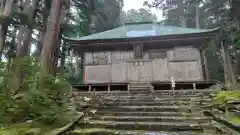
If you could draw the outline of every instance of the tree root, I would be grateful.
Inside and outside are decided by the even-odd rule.
[[[84,115],[82,112],[74,121],[61,128],[55,130],[50,132],[49,135],[61,135],[67,132],[68,131],[77,124],[77,122],[83,118],[84,116]]]

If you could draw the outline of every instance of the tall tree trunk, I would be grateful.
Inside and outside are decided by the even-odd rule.
[[[38,35],[38,41],[39,41],[36,46],[36,49],[34,55],[36,56],[40,56],[41,54],[42,47],[42,43],[45,32],[41,31],[40,31]]]
[[[48,18],[47,27],[43,42],[43,46],[41,56],[41,64],[44,71],[51,74],[54,74],[55,70],[54,68],[55,66],[56,58],[55,54],[56,54],[57,47],[57,43],[58,35],[60,28],[60,17],[62,5],[62,1],[60,0],[52,0],[51,8],[49,17]]]
[[[60,68],[62,69],[60,69],[62,73],[64,73],[65,67],[66,51],[67,47],[66,49],[67,45],[66,47],[66,42],[64,39],[62,46],[61,57]]]
[[[8,22],[11,18],[12,9],[14,2],[14,0],[0,0],[0,19],[1,17],[0,26],[0,59],[1,59],[5,44],[5,39],[7,31],[8,26],[9,24]]]
[[[24,56],[28,56],[30,48],[31,39],[33,23],[35,19],[37,8],[38,4],[40,0],[25,0],[23,6],[23,10],[21,13],[24,17],[21,18],[21,22],[25,22],[25,24],[20,25],[18,40],[17,44],[16,61],[14,61],[15,65],[15,88],[14,93],[18,93],[19,89],[20,88],[23,81],[23,75],[25,71],[22,71],[21,68],[22,65],[21,60]],[[25,26],[26,25],[28,26]]]
[[[180,16],[180,18],[181,26],[185,28],[187,27],[187,23],[185,17],[184,16]]]
[[[237,80],[240,81],[240,54],[237,54],[236,59],[236,68]]]
[[[5,40],[7,31],[7,25],[1,24],[0,25],[0,61],[2,59],[2,55],[4,48],[5,44]]]
[[[24,72],[21,67],[23,63],[22,63],[21,59],[28,54],[29,50],[29,46],[31,39],[32,30],[24,26],[20,26],[19,35],[18,44],[17,42],[17,47],[16,58],[14,62],[15,72],[15,87],[14,92],[15,94],[19,92],[21,85],[23,81],[23,72]]]
[[[26,24],[21,25],[20,28],[19,33],[19,37],[17,47],[17,57],[27,56],[29,52],[29,48],[31,40],[32,30],[32,26],[35,19],[36,12],[38,4],[40,0],[36,0],[30,1],[32,0],[26,0],[24,4],[24,9],[22,13],[25,16],[27,16],[27,28],[26,26],[23,26]],[[21,21],[26,22],[26,20],[25,21],[22,19],[26,19],[26,18],[21,19],[23,20]]]
[[[196,6],[196,28],[200,28],[200,9],[198,3]]]
[[[203,73],[205,81],[209,81],[210,79],[208,67],[207,59],[205,55],[206,51],[205,53],[205,50],[200,50],[201,60],[203,71]]]
[[[185,6],[183,2],[183,0],[178,0],[178,9],[181,14],[180,18],[180,22],[182,27],[187,27],[187,21],[185,17],[185,11],[184,10]]]
[[[11,41],[9,50],[8,55],[8,65],[7,63],[9,72],[10,70],[13,71],[15,70],[11,69],[12,65],[11,67],[13,57],[15,56],[15,50],[16,50],[15,46],[16,42],[17,28],[14,28],[13,32],[11,34],[12,40]]]
[[[59,47],[61,44],[62,48],[60,52],[60,70],[61,74],[64,74],[64,69],[65,71],[64,65],[65,67],[66,51],[67,49],[66,42],[64,39],[62,43],[62,37],[64,34],[64,30],[66,29],[66,25],[69,21],[69,16],[67,16],[67,12],[69,12],[69,4],[71,3],[66,3],[64,7],[63,9],[62,7],[60,22],[61,24],[59,39],[58,38],[60,45],[59,43]]]
[[[61,73],[60,68],[58,68],[58,63],[60,58],[61,60],[61,48],[62,40],[61,42],[62,37],[63,29],[64,28],[60,28],[58,35],[57,41],[57,45],[55,55],[56,57],[54,69],[56,69],[53,74],[60,73]],[[61,25],[59,26],[61,27]]]
[[[32,30],[27,27],[23,26],[20,26],[19,35],[19,37],[17,45],[17,52],[16,54],[17,58],[24,57],[22,56],[27,56],[29,52],[29,47],[31,39]]]
[[[229,89],[234,88],[237,84],[236,76],[235,75],[233,69],[231,58],[228,50],[228,47],[222,40],[221,45],[221,51],[224,63],[222,64],[224,64],[224,68],[225,82],[227,86]]]
[[[50,9],[50,7],[46,6],[45,6],[42,11],[43,23],[43,27],[41,31],[40,29],[39,38],[39,44],[37,46],[37,50],[36,55],[39,56],[41,55],[42,50],[43,46],[43,42],[46,31],[47,21],[49,15]],[[44,4],[47,5],[46,3],[48,3],[48,0],[44,0]]]
[[[239,12],[240,14],[240,7],[239,9],[240,5],[240,1],[238,0],[229,0],[230,2],[231,9],[233,20],[234,18],[235,25],[238,31],[240,31],[240,17]]]

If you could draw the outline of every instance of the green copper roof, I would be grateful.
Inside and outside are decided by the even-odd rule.
[[[88,40],[107,39],[119,39],[123,38],[140,37],[159,36],[175,35],[184,34],[198,33],[209,32],[216,30],[217,29],[204,29],[188,28],[169,26],[165,26],[160,24],[154,23],[131,23],[133,24],[128,24],[114,29],[99,33],[86,36],[79,38],[72,38],[69,40]]]

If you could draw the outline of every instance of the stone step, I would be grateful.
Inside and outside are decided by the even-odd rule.
[[[137,93],[129,93],[125,95],[109,94],[103,94],[100,96],[109,97],[107,96],[113,97],[120,98],[118,97],[122,98],[126,98],[139,97],[144,97],[142,98],[146,97],[146,98],[150,97],[155,98],[153,97],[164,98],[179,98],[177,97],[186,98],[210,98],[210,97],[206,95],[203,97],[202,95],[194,94],[180,95],[182,94],[148,94],[150,93],[141,94],[141,95]],[[91,94],[85,94],[87,95],[76,96],[73,98],[80,98],[89,97],[93,97],[93,95]],[[149,92],[147,91],[146,91],[144,92]],[[96,95],[98,95],[97,93]]]
[[[174,117],[181,116],[191,117],[196,116],[200,116],[203,114],[200,112],[194,113],[178,112],[141,112],[143,111],[139,112],[125,112],[105,111],[99,110],[101,111],[97,111],[95,115],[96,116],[101,116],[105,115],[114,116],[157,116],[155,117],[160,116],[176,116]]]
[[[101,106],[97,108],[100,110],[107,111],[105,110],[112,111],[123,111],[121,112],[128,111],[144,111],[159,112],[159,111],[166,112],[185,112],[200,111],[201,109],[200,107],[194,106]]]
[[[174,90],[175,93],[185,94],[190,93],[196,93],[205,94],[206,93],[207,94],[220,92],[217,90],[205,90],[207,89],[197,90],[189,89],[187,90]],[[171,90],[154,90],[154,93],[158,94],[161,93],[159,94],[164,93],[168,93],[173,91]]]
[[[185,95],[186,93],[186,95],[190,94],[191,95],[195,93],[196,94],[200,94],[207,95],[213,93],[220,92],[217,90],[175,90],[174,92],[179,94],[181,95]],[[77,96],[86,96],[93,95],[94,93],[95,92],[72,92],[73,93],[69,93],[70,96],[74,95]],[[165,94],[172,93],[172,90],[155,90],[154,93],[154,95],[161,95],[167,93]],[[128,95],[132,93],[127,92],[127,90],[123,91],[111,91],[110,94],[117,95]],[[106,95],[104,94],[108,94],[110,93],[106,90],[107,91],[102,91],[96,92],[95,93],[96,94],[101,94]]]
[[[135,101],[150,102],[155,101],[159,102],[168,101],[190,101],[188,102],[192,101],[196,101],[209,102],[212,100],[208,98],[199,98],[183,97],[164,97],[148,98],[141,99],[137,98],[127,99],[123,98],[119,98],[115,97],[117,98],[113,101],[118,102],[122,102]]]
[[[72,134],[70,135],[87,135],[85,134],[91,135],[89,134],[94,135],[118,135],[116,134],[125,135],[201,135],[201,133],[196,133],[183,131],[173,132],[154,131],[151,131],[147,130],[149,131],[139,130],[118,130],[114,129],[100,128],[88,128],[84,129],[76,129],[70,133]]]
[[[127,95],[109,95],[113,97],[129,98],[137,98],[135,97],[144,98],[157,98],[155,97],[164,98],[211,98],[208,96],[192,95],[181,95],[183,96],[179,95],[166,95],[162,96],[149,94],[131,94]]]
[[[193,122],[189,122],[191,123],[185,122],[123,122],[109,121],[93,120],[89,120],[89,121],[81,123],[80,124],[79,126],[83,128],[105,128],[123,130],[152,130],[157,131],[155,130],[170,131],[202,131],[203,128],[211,126],[211,123],[197,124],[199,123]]]
[[[149,85],[130,85],[129,88],[151,88],[153,86]]]
[[[136,84],[129,84],[129,89],[134,88],[141,88],[139,89],[143,88],[147,88],[151,89],[153,86],[151,84],[141,83],[143,84],[139,83],[134,83]]]
[[[129,87],[130,92],[132,90],[136,91],[141,90],[146,90],[150,92],[150,90],[153,90],[153,87],[151,86],[131,86],[133,87]]]
[[[162,98],[167,97],[171,97],[175,98],[173,97],[178,98],[176,97],[188,98],[192,97],[193,98],[197,97],[200,98],[210,98],[209,95],[204,95],[206,96],[195,94],[189,95],[191,94],[183,95],[179,95],[175,93],[175,94],[170,93],[169,95],[151,94],[153,93],[141,94],[143,93],[139,94],[131,94],[133,93],[126,95],[112,95],[110,96],[119,97],[164,97]]]
[[[153,86],[149,83],[143,82],[136,82],[134,83],[135,82],[131,83],[130,82],[129,86]]]
[[[144,94],[148,94],[152,91],[149,89],[131,89],[128,91],[132,94],[139,94],[140,93]]]
[[[211,122],[213,118],[209,117],[205,117],[201,116],[197,117],[188,117],[180,116],[182,117],[165,116],[159,117],[161,116],[108,116],[104,115],[106,116],[99,116],[101,117],[96,116],[91,118],[91,120],[98,120],[115,121],[121,121],[125,122],[129,121],[142,122],[193,122],[202,123]]]
[[[163,106],[168,105],[187,105],[194,104],[194,105],[198,104],[202,104],[201,102],[197,101],[191,101],[193,102],[187,101],[165,101],[159,102],[155,101],[149,102],[151,101],[145,102],[139,101],[141,102],[135,101],[127,101],[129,102],[125,101],[127,102],[111,102],[105,103],[105,105],[110,106],[131,106],[129,105],[138,106],[160,106],[165,105]]]

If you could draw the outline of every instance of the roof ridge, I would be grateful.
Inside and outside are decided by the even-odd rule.
[[[144,22],[134,22],[124,23],[124,26],[129,25],[143,24],[154,24],[154,22],[152,21],[146,21]]]

